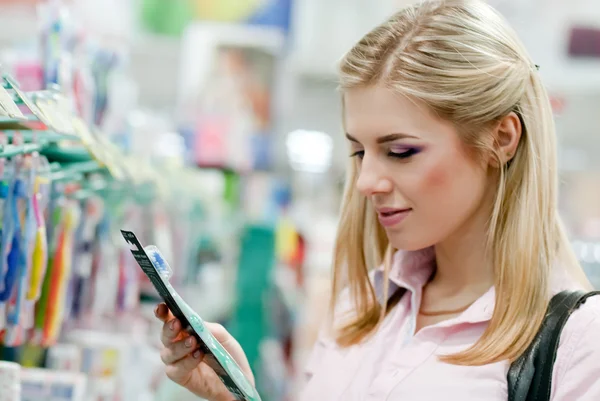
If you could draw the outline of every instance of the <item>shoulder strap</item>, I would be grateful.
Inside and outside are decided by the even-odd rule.
[[[537,335],[532,343],[522,356],[512,363],[508,373],[508,401],[550,401],[553,368],[557,353],[562,330],[572,313],[591,296],[600,295],[600,291],[586,293],[581,291],[564,291],[554,296],[550,302],[546,316]]]

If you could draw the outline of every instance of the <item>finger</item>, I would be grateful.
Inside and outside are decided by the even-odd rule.
[[[174,318],[165,323],[163,326],[161,340],[165,347],[169,347],[172,343],[179,335],[182,331],[182,326],[178,319]]]
[[[160,303],[155,309],[155,316],[160,320],[163,322],[167,322],[173,318],[173,316],[165,303]]]
[[[168,347],[164,348],[161,352],[161,359],[165,365],[169,365],[173,364],[186,357],[196,350],[198,344],[196,340],[193,336],[190,336],[185,339],[173,343]]]
[[[184,358],[166,367],[166,374],[168,378],[176,383],[183,385],[187,380],[188,382],[191,372],[196,369],[203,359],[204,355],[199,349],[190,354]]]

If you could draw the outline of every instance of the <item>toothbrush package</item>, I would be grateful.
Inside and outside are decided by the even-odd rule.
[[[138,264],[150,280],[172,313],[181,323],[183,328],[195,337],[200,345],[200,349],[205,355],[204,361],[213,369],[230,392],[242,401],[260,401],[260,396],[245,376],[240,368],[231,356],[221,345],[205,326],[203,321],[178,294],[169,281],[173,271],[155,246],[142,247],[136,236],[133,232],[121,230],[122,235],[130,246],[131,251]]]

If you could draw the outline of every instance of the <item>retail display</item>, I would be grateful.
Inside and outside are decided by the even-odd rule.
[[[274,97],[282,38],[271,31],[251,44],[224,40],[212,46],[207,88],[196,87],[192,97],[181,96],[182,106],[172,114],[145,109],[136,103],[134,79],[128,74],[126,45],[90,35],[71,12],[69,1],[42,1],[38,10],[39,33],[35,45],[0,55],[5,62],[0,69],[0,341],[0,400],[155,401],[174,399],[159,358],[161,324],[151,315],[158,298],[149,278],[140,272],[129,246],[118,233],[121,227],[137,232],[140,242],[154,244],[174,267],[170,284],[198,316],[224,324],[248,349],[258,392],[236,370],[233,360],[222,353],[221,366],[231,379],[231,388],[245,399],[283,400],[291,391],[286,382],[293,376],[292,354],[294,311],[301,299],[303,258],[302,237],[286,211],[290,201],[289,189],[273,169]],[[261,30],[244,30],[247,39]]]
[[[0,182],[2,205],[2,224],[0,258],[0,338],[2,359],[9,359],[25,365],[39,366],[41,361],[26,352],[28,347],[52,347],[63,338],[66,318],[73,302],[81,299],[70,292],[74,258],[79,255],[74,250],[79,242],[78,232],[82,220],[89,221],[84,206],[91,205],[102,189],[96,186],[98,182],[90,179],[93,172],[98,171],[105,187],[119,183],[110,184],[111,177],[101,160],[58,162],[57,151],[67,160],[75,142],[83,143],[74,128],[79,121],[77,117],[57,110],[61,98],[56,93],[56,101],[23,92],[9,75],[3,74],[3,88],[10,96],[2,99],[3,108],[8,111],[18,107],[22,115],[14,113],[2,122],[4,127],[3,136]],[[46,390],[53,393],[65,377],[52,370],[38,372],[36,377],[24,373],[20,376],[4,374],[4,387],[9,386],[2,394],[8,397],[19,389],[24,389],[18,396],[24,399],[35,399],[44,393],[35,393],[36,381],[43,380],[50,388]],[[66,148],[57,146],[60,141],[68,141],[71,145]],[[78,383],[74,394],[84,391],[84,385]],[[66,399],[81,400],[81,395],[76,397]],[[89,141],[88,146],[99,146]],[[89,177],[82,183],[83,176]]]
[[[142,380],[130,381],[125,371],[136,368],[144,354],[158,354],[147,330],[148,322],[139,312],[140,292],[144,285],[126,244],[113,235],[119,226],[137,227],[149,238],[178,253],[181,267],[193,259],[180,257],[193,251],[184,241],[173,247],[175,231],[169,228],[184,220],[189,224],[181,224],[177,235],[186,238],[193,247],[198,236],[185,229],[194,227],[191,211],[205,202],[194,194],[198,175],[185,169],[165,170],[164,174],[148,173],[151,168],[129,159],[124,153],[108,145],[86,129],[85,135],[59,133],[48,127],[33,132],[26,124],[17,131],[5,131],[6,138],[13,142],[2,147],[0,186],[2,199],[2,246],[0,250],[0,345],[0,358],[18,362],[24,366],[48,368],[31,376],[23,391],[24,399],[34,399],[44,392],[35,385],[37,379],[47,382],[48,390],[76,385],[78,393],[83,386],[89,399],[116,400],[130,394],[151,393],[152,379],[161,368],[156,364],[144,364],[152,368]],[[76,116],[60,113],[47,102],[43,115],[49,121],[60,121],[61,129],[73,121],[81,122]],[[20,99],[25,113],[23,123],[43,124],[26,104],[37,105],[29,99]],[[85,374],[86,384],[71,384],[58,370]],[[9,76],[5,76],[5,89],[14,92],[11,96],[31,96],[13,89],[17,85]],[[183,199],[189,200],[189,208],[175,209],[168,206]],[[178,269],[180,283],[186,276],[185,269]],[[172,174],[178,176],[178,180],[162,181]],[[86,150],[82,146],[94,150],[84,161]],[[150,340],[139,343],[140,334]],[[60,146],[67,139],[70,146]],[[134,185],[137,191],[126,191]]]

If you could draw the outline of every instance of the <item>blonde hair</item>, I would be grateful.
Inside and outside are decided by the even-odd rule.
[[[495,268],[496,305],[490,324],[478,342],[465,351],[443,358],[446,362],[465,365],[481,365],[503,360],[514,360],[530,345],[544,318],[550,295],[550,277],[552,266],[560,260],[586,286],[588,282],[572,252],[557,212],[557,191],[558,183],[555,130],[550,102],[535,66],[516,35],[496,11],[482,1],[450,1],[428,1],[406,8],[369,33],[346,54],[340,65],[341,91],[372,85],[382,85],[423,103],[440,116],[454,124],[466,145],[478,152],[495,152],[486,135],[506,115],[514,111],[522,121],[523,132],[516,153],[509,164],[500,164],[500,180],[489,222],[488,251]],[[339,292],[347,283],[353,307],[352,319],[338,329],[336,336],[339,345],[349,346],[360,342],[373,333],[393,304],[381,305],[368,276],[369,269],[383,263],[387,274],[393,252],[368,200],[356,192],[357,169],[352,163],[346,185],[334,258],[332,311],[336,308]]]

